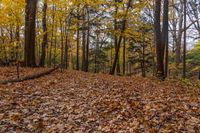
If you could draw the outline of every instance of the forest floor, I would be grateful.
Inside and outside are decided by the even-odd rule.
[[[63,71],[57,70],[49,75],[36,79],[12,84],[0,85],[0,131],[2,133],[15,131],[20,133],[25,132],[55,132],[78,133],[101,133],[105,132],[114,133],[120,132],[118,133],[136,132],[140,133],[169,132],[179,132],[198,133],[200,130],[200,88],[192,85],[187,85],[179,81],[171,80],[162,82],[155,79],[138,77],[124,77],[112,76],[104,74],[96,74],[73,71]],[[0,68],[0,80],[16,77],[15,70],[10,68]],[[41,68],[36,69],[25,69],[21,71],[21,75],[25,75],[45,70]]]

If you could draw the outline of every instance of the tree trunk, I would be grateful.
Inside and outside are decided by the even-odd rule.
[[[52,61],[52,51],[53,43],[54,31],[55,17],[55,12],[56,8],[54,4],[53,6],[53,10],[52,17],[52,28],[51,33],[52,31],[51,36],[51,43],[49,48],[49,52],[48,63],[48,67],[51,67]]]
[[[40,61],[40,66],[43,67],[44,67],[45,63],[46,52],[46,48],[48,41],[47,26],[46,22],[47,8],[47,0],[44,1],[43,10],[43,16],[42,20],[43,28],[44,35],[43,36],[42,47],[42,51]]]
[[[168,71],[168,25],[169,27],[168,20],[168,12],[169,8],[168,5],[169,7],[169,2],[168,0],[164,0],[163,16],[163,22],[162,37],[163,53],[163,57],[165,57],[165,73],[165,77],[167,77]],[[164,55],[165,52],[165,56]]]
[[[118,41],[117,46],[115,53],[115,56],[111,71],[110,72],[111,75],[114,75],[118,59],[119,59],[119,55],[121,43],[123,36],[126,26],[127,18],[129,9],[131,6],[131,4],[132,0],[129,0],[127,4],[127,8],[123,19],[121,31],[120,36]]]
[[[117,31],[119,29],[118,22],[116,17],[118,13],[118,7],[119,6],[115,5],[115,12],[114,25],[114,31]],[[118,45],[117,47],[118,43],[118,35],[117,37],[116,32],[114,36],[114,42],[115,50],[116,52]],[[116,63],[117,67],[116,65],[117,69],[116,67],[117,74],[120,74],[120,65],[119,60],[119,56],[118,54],[117,65]]]
[[[125,75],[126,74],[125,69],[126,71],[126,38],[124,37],[123,51],[123,75]]]
[[[177,70],[179,66],[179,65],[181,62],[181,48],[182,34],[183,30],[182,32],[183,18],[183,12],[182,14],[183,10],[183,6],[181,4],[181,8],[179,12],[179,23],[178,32],[178,36],[176,42],[176,47],[175,51],[176,55],[175,54],[175,59]]]
[[[83,18],[82,33],[82,71],[86,71],[86,35],[85,26],[86,28],[85,19],[85,9],[83,9],[83,14],[82,18]]]
[[[142,64],[141,62],[142,66],[142,77],[146,77],[146,73],[145,64],[145,33],[143,33],[143,38],[142,51]]]
[[[200,80],[200,70],[199,73],[198,79]]]
[[[56,66],[56,61],[57,53],[56,53],[58,45],[57,47],[57,35],[55,35],[54,44],[54,57],[53,61],[54,65],[54,69]],[[55,25],[55,32],[56,34],[58,30],[57,26],[58,28],[58,22],[56,22]],[[51,45],[51,47],[52,47],[52,46]]]
[[[10,35],[10,39],[9,43],[12,44],[13,42],[13,27],[14,26],[10,25],[10,30],[9,28]],[[9,48],[11,49],[10,58],[11,61],[14,61],[15,59],[15,51],[14,47]]]
[[[86,69],[85,67],[86,71],[87,72],[88,72],[89,66],[89,51],[90,37],[90,21],[89,23],[90,19],[90,15],[88,7],[87,10],[87,22],[88,20],[87,24],[88,22],[87,33],[87,38],[86,51],[86,58],[85,63],[86,67],[85,65]]]
[[[64,34],[63,31],[63,24],[61,18],[60,20],[60,25],[61,37],[60,35],[61,43],[61,55],[60,59],[61,65],[61,70],[63,70],[64,66],[64,57],[63,59],[64,55],[64,47],[63,34]]]
[[[19,51],[20,37],[20,28],[18,24],[17,23],[16,32],[16,40],[17,42],[16,51],[15,55],[16,53],[16,60],[18,63],[20,56],[19,55]]]
[[[35,22],[36,16],[37,0],[26,0],[26,6],[25,23],[25,40],[24,57],[24,62],[26,67],[34,67],[36,66],[35,57],[35,37],[36,35],[35,30],[36,24]]]
[[[187,0],[184,0],[184,40],[183,53],[183,78],[186,78],[186,32],[187,28],[186,30],[186,22],[187,24],[186,20],[187,22],[186,13],[187,8],[186,1]]]
[[[155,6],[154,21],[155,38],[156,47],[157,61],[157,77],[161,79],[164,79],[164,65],[163,56],[164,54],[162,41],[161,32],[160,18],[161,16],[161,0],[155,0]]]
[[[76,55],[76,70],[79,70],[79,44],[80,40],[79,42],[80,36],[80,32],[79,28],[80,30],[80,26],[79,22],[77,24],[77,42]],[[78,21],[79,21],[79,16],[78,17]]]
[[[65,41],[66,39],[65,44],[65,68],[68,69],[68,57],[69,59],[68,55],[70,54],[68,54],[69,44],[68,34],[69,34],[67,31],[66,36]]]
[[[95,60],[94,58],[95,62],[95,73],[99,72],[99,64],[98,60],[99,52],[99,34],[101,34],[97,31],[96,37],[96,41],[95,54]]]

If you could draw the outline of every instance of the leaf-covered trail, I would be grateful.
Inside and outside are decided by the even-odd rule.
[[[12,131],[27,132],[64,132],[71,133],[75,132],[79,133],[96,132],[100,133],[103,132],[122,132],[173,132],[198,132],[200,129],[200,89],[196,88],[186,87],[177,82],[160,82],[155,80],[138,77],[116,77],[100,74],[93,74],[74,71],[63,71],[65,72],[56,71],[50,75],[37,79],[20,83],[4,85],[0,85],[0,132],[8,132]]]

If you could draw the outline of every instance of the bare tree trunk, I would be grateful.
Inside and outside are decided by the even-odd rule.
[[[41,39],[42,38],[38,37],[37,36],[35,46],[35,51],[36,63],[36,65],[39,59],[40,61],[41,49]],[[36,14],[36,29],[40,29],[40,20],[39,15],[40,13],[37,9]],[[40,35],[38,34],[40,33],[36,32],[36,36]]]
[[[186,41],[186,29],[187,31],[186,27],[186,22],[187,24],[186,20],[187,22],[186,13],[187,7],[186,6],[186,2],[188,1],[184,0],[184,40],[183,53],[183,78],[186,78],[186,44],[187,46]]]
[[[19,51],[20,37],[20,29],[19,24],[17,24],[16,29],[16,39],[17,43],[15,56],[17,64],[16,71],[17,69],[17,78],[21,77],[20,76],[19,67]]]
[[[35,30],[36,24],[35,22],[36,16],[37,0],[26,0],[26,7],[25,24],[25,41],[24,56],[24,60],[25,66],[30,67],[34,67],[36,66],[35,57],[35,37],[36,35]]]
[[[57,52],[56,54],[57,48],[57,35],[55,35],[54,44],[54,57],[53,61],[54,65],[54,69],[56,66],[56,62]],[[58,27],[57,29],[58,25],[58,22],[56,22],[55,25],[55,33],[57,33]],[[52,46],[51,45],[51,47],[52,47]]]
[[[79,70],[79,44],[80,40],[79,42],[80,36],[80,26],[79,22],[77,24],[77,42],[76,55],[76,70]],[[78,21],[79,21],[79,13],[78,15]]]
[[[17,23],[16,30],[16,39],[17,43],[16,52],[16,60],[19,61],[19,51],[20,37],[20,28],[18,24]]]
[[[82,18],[83,18],[82,33],[82,71],[86,71],[86,35],[85,26],[86,28],[85,19],[85,10],[83,7],[83,14]]]
[[[88,72],[89,66],[89,52],[90,38],[90,12],[87,6],[87,23],[88,23],[87,27],[88,25],[87,30],[87,38],[86,51],[86,61],[85,59],[86,65],[85,63],[86,67],[86,72]]]
[[[164,79],[164,61],[163,56],[164,54],[162,41],[161,32],[160,18],[161,16],[161,1],[159,0],[155,0],[155,7],[154,22],[155,38],[156,47],[157,61],[157,77],[161,79]]]
[[[64,66],[64,57],[63,59],[64,55],[64,48],[63,35],[63,24],[61,18],[60,20],[60,26],[61,36],[60,40],[61,38],[61,55],[60,59],[61,63],[61,70],[63,70]]]
[[[66,39],[65,44],[65,68],[68,69],[68,60],[69,56],[68,58],[69,53],[68,55],[69,44],[69,40],[68,37],[69,33],[67,31],[66,36],[65,41]]]
[[[181,62],[181,46],[182,36],[183,30],[182,32],[183,18],[183,12],[182,14],[183,10],[183,7],[181,2],[181,8],[179,12],[179,28],[178,26],[179,30],[178,28],[178,34],[176,42],[176,46],[175,53],[176,53],[175,58],[176,66],[178,70],[179,65]]]
[[[43,16],[42,20],[43,28],[44,35],[43,36],[42,47],[42,51],[40,61],[40,66],[43,67],[44,67],[45,63],[46,52],[46,48],[48,41],[47,26],[46,22],[47,8],[47,0],[44,1],[43,10]]]
[[[11,25],[10,24],[9,29],[10,38],[9,43],[12,44],[13,42],[13,26]],[[14,47],[11,47],[10,60],[13,61],[15,60],[15,52],[13,51],[15,51]]]
[[[98,59],[99,51],[99,33],[97,30],[96,41],[95,54],[95,60],[94,58],[95,62],[95,73],[99,72],[99,63],[97,57]]]
[[[119,29],[118,22],[116,17],[118,13],[118,7],[119,6],[115,5],[115,12],[114,25],[114,31],[117,31]],[[116,52],[118,45],[117,47],[118,43],[118,35],[117,37],[116,32],[114,36],[114,42],[115,50]],[[117,69],[116,67],[117,74],[120,74],[120,69],[119,56],[121,55],[118,55],[117,64],[116,65]],[[117,2],[116,0],[115,2]]]
[[[168,12],[169,8],[168,5],[169,7],[169,2],[168,0],[164,0],[163,16],[163,22],[162,37],[163,53],[163,57],[165,57],[165,76],[166,78],[168,75],[168,25],[169,27],[168,20]],[[165,56],[164,55],[165,53]]]
[[[123,51],[123,75],[127,74],[126,73],[126,38],[124,37]]]
[[[53,6],[53,10],[52,19],[52,29],[51,33],[52,31],[51,36],[51,43],[49,49],[49,56],[48,63],[48,67],[51,67],[52,61],[52,51],[53,43],[54,31],[55,17],[55,12],[56,8],[54,4]]]
[[[143,33],[143,38],[142,51],[142,64],[141,62],[142,66],[141,69],[142,67],[142,77],[146,77],[146,73],[145,64],[145,33]]]
[[[113,39],[111,37],[111,45],[110,58],[110,66],[111,66],[112,66],[113,62]],[[110,72],[112,68],[110,67],[110,68]]]

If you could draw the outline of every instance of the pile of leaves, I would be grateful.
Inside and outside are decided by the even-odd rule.
[[[107,132],[117,132],[121,133],[130,132],[188,132],[193,133],[200,131],[200,88],[191,87],[177,81],[167,81],[163,82],[153,79],[138,77],[120,77],[101,74],[96,74],[73,71],[63,71],[57,70],[51,74],[41,78],[14,84],[0,85],[0,132],[9,132],[13,131],[20,132],[65,132],[69,133],[74,132],[78,133]]]

